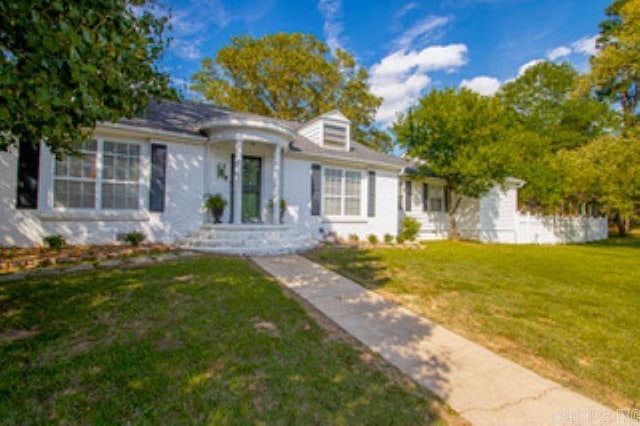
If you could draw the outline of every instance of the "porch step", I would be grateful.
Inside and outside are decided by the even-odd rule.
[[[245,224],[241,225],[221,224],[208,224],[202,226],[200,230],[190,234],[177,242],[183,248],[196,251],[244,256],[275,255],[293,253],[311,249],[316,246],[318,242],[309,236],[302,234],[295,228],[283,225],[273,225]]]

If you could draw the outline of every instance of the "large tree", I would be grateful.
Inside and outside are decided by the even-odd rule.
[[[371,93],[368,83],[368,74],[365,68],[357,64],[352,55],[340,49],[333,51],[323,42],[312,35],[297,33],[278,33],[257,38],[247,36],[233,37],[229,45],[219,50],[215,59],[207,58],[202,61],[201,70],[193,76],[193,90],[202,93],[204,97],[218,105],[281,119],[302,121],[311,119],[332,109],[339,109],[352,121],[354,137],[369,146],[382,150],[391,150],[391,141],[388,135],[374,126],[375,113],[383,100]]]
[[[632,218],[637,217],[640,207],[640,144],[638,140],[640,136],[636,130],[623,135],[607,135],[597,138],[592,142],[577,150],[560,152],[558,159],[558,165],[567,171],[564,188],[568,197],[576,197],[580,201],[597,200],[604,212],[614,219],[620,235],[624,236],[630,229]]]
[[[602,98],[607,98],[611,101],[621,103],[625,124],[628,128],[635,124],[638,101],[640,80],[640,0],[615,0],[606,10],[607,19],[600,24],[600,36],[598,40],[599,52],[591,58],[591,72],[582,80],[581,92],[588,92],[595,88],[595,92]]]
[[[53,0],[43,0],[32,2],[20,0],[3,0],[0,4],[0,149],[6,149],[19,141],[44,142],[57,154],[72,152],[75,144],[85,139],[98,121],[115,121],[124,116],[130,117],[142,110],[152,98],[173,97],[173,92],[168,88],[169,79],[167,75],[159,72],[155,63],[162,53],[166,43],[163,33],[168,18],[155,16],[148,8],[146,0],[91,0],[80,2]]]
[[[563,183],[567,171],[558,164],[556,157],[561,150],[571,150],[579,148],[589,143],[596,137],[617,127],[619,121],[617,115],[604,103],[585,95],[579,96],[574,95],[579,76],[578,72],[568,63],[556,64],[549,62],[542,62],[530,68],[522,75],[515,80],[504,85],[498,94],[505,107],[529,133],[530,138],[526,143],[527,157],[522,161],[512,162],[513,167],[512,173],[529,182],[519,193],[521,205],[527,205],[530,210],[552,212],[566,208],[566,193]]]
[[[481,96],[467,89],[445,89],[432,91],[420,99],[419,103],[410,109],[408,113],[400,116],[393,127],[399,145],[405,148],[408,156],[421,160],[423,164],[418,173],[428,175],[435,175],[446,180],[449,189],[459,195],[470,197],[479,197],[496,184],[502,183],[509,173],[511,161],[520,156],[519,147],[525,146],[526,132],[518,131],[517,126],[497,98]],[[449,206],[450,236],[454,239],[458,237],[455,220],[455,215],[462,199],[458,196]]]

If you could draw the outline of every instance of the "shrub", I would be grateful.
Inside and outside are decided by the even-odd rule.
[[[208,194],[205,200],[204,207],[213,214],[215,223],[220,223],[220,220],[224,212],[224,210],[227,205],[227,200],[223,198],[221,194],[216,194],[214,195]]]
[[[359,240],[359,238],[357,234],[350,234],[348,238],[351,243],[357,244]]]
[[[404,234],[399,234],[396,238],[396,240],[398,244],[402,244],[404,243],[406,239],[403,235]]]
[[[142,232],[137,231],[133,232],[130,232],[124,235],[124,241],[134,247],[138,247],[142,241],[144,241],[146,237]]]
[[[404,217],[402,224],[402,228],[401,235],[403,238],[403,240],[415,241],[419,232],[421,227],[420,223],[417,219],[410,217]]]
[[[373,234],[369,234],[368,237],[367,237],[370,244],[374,245],[378,244],[379,240],[377,236],[378,235]]]
[[[53,250],[59,251],[62,247],[66,245],[66,241],[64,237],[62,235],[58,234],[54,234],[54,235],[47,236],[43,238],[44,244],[49,248]]]
[[[384,235],[384,240],[385,244],[392,244],[394,239],[394,237],[390,234],[388,233]]]

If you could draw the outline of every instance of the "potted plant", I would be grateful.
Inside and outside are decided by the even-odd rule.
[[[279,224],[280,223],[282,224],[284,220],[284,216],[286,212],[287,205],[286,200],[285,200],[281,198],[280,201]],[[273,213],[274,205],[273,200],[270,200],[268,204],[269,210],[270,208]]]
[[[205,203],[205,208],[213,215],[215,223],[221,223],[221,218],[224,212],[227,202],[222,196],[221,194],[217,194],[213,195],[209,194],[206,198]]]

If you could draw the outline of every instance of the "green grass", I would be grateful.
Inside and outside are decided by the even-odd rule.
[[[319,327],[311,317],[273,281],[242,260],[204,257],[136,269],[106,270],[0,284],[0,419],[8,424],[33,423],[134,423],[165,424],[188,423],[235,424],[239,423],[298,424],[406,424],[439,422],[438,416],[456,419],[437,401],[409,381],[393,375],[380,366],[376,358]]]
[[[426,244],[422,249],[358,249],[338,247],[327,247],[309,254],[310,258],[392,298],[417,312],[438,322],[549,377],[610,405],[622,408],[640,407],[640,244],[639,237],[583,245],[561,246],[529,246],[495,245],[466,242],[435,242]]]

